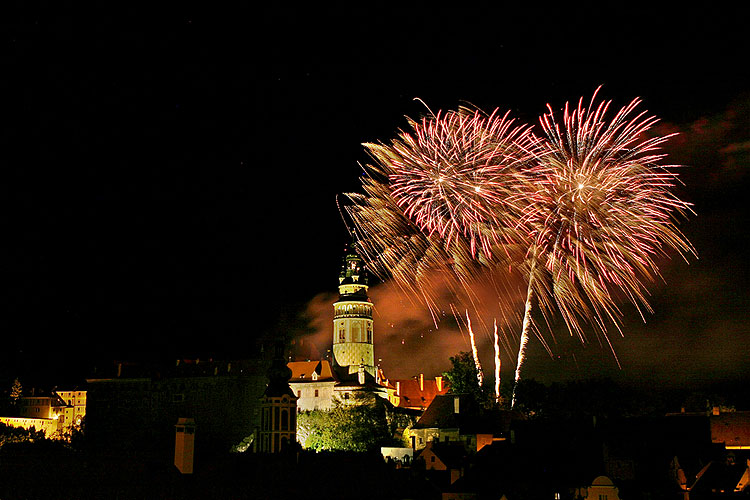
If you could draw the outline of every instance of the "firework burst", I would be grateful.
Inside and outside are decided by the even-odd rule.
[[[528,127],[514,124],[507,114],[500,116],[496,111],[489,115],[479,111],[463,107],[458,110],[424,117],[421,121],[409,120],[410,132],[401,131],[398,138],[387,144],[365,144],[378,165],[378,169],[386,178],[391,197],[404,214],[428,237],[437,236],[445,248],[465,243],[473,257],[481,252],[484,258],[492,258],[492,247],[516,241],[518,214],[522,207],[523,201],[517,188],[517,173],[532,157],[530,153],[533,138]]]
[[[676,227],[677,218],[689,212],[689,205],[671,193],[678,179],[673,166],[659,164],[666,156],[657,151],[671,136],[648,137],[647,133],[659,120],[636,110],[641,101],[636,99],[616,113],[610,121],[606,118],[612,102],[596,102],[597,90],[586,109],[582,98],[574,110],[566,103],[560,124],[551,106],[540,121],[546,139],[538,144],[536,165],[527,172],[529,204],[522,224],[532,228],[532,245],[529,251],[527,264],[529,283],[516,375],[518,381],[528,341],[533,303],[536,298],[546,313],[556,306],[571,333],[586,341],[581,321],[590,322],[608,343],[607,324],[619,325],[621,316],[615,294],[624,294],[639,311],[651,309],[646,298],[646,283],[653,282],[659,275],[657,260],[674,250],[684,257],[696,252]]]
[[[646,298],[646,284],[660,276],[657,261],[673,249],[684,257],[696,252],[676,227],[677,218],[689,212],[689,205],[671,193],[678,179],[672,167],[659,164],[666,156],[658,150],[671,136],[647,137],[658,120],[638,110],[638,98],[607,119],[611,102],[597,102],[597,91],[586,108],[582,98],[575,109],[565,106],[561,123],[550,106],[540,120],[543,138],[537,138],[528,126],[516,125],[507,115],[489,114],[466,108],[428,116],[419,121],[409,120],[410,131],[401,131],[390,144],[365,144],[376,164],[367,166],[363,184],[365,195],[348,195],[353,203],[347,210],[354,222],[359,248],[372,270],[382,278],[393,277],[404,289],[422,297],[432,311],[436,300],[429,293],[438,278],[471,299],[471,285],[487,271],[513,267],[527,278],[524,309],[515,378],[518,383],[531,333],[539,333],[531,317],[536,304],[547,319],[557,309],[571,333],[586,342],[583,323],[591,323],[599,335],[607,339],[607,324],[619,324],[618,294],[623,294],[640,310],[651,311]]]

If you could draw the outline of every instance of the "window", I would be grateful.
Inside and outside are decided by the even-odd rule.
[[[301,396],[301,390],[297,390],[297,397],[300,398]]]
[[[319,397],[319,390],[317,389],[315,389],[314,394],[315,397]]]

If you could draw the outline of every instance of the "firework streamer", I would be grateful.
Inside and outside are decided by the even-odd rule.
[[[501,367],[500,350],[498,330],[496,318],[493,323],[494,329],[494,344],[495,366],[495,399],[497,403],[500,403],[501,398],[500,393],[501,371]]]
[[[467,309],[466,313],[467,327],[469,334],[471,344],[471,348],[474,361],[477,372],[477,376],[478,382],[480,389],[483,385],[484,377],[483,372],[479,358],[475,340],[475,336],[472,327],[471,320]]]
[[[521,369],[524,364],[527,346],[530,338],[530,334],[532,326],[532,310],[534,287],[534,273],[536,260],[533,255],[531,262],[531,269],[529,273],[529,278],[523,317],[521,335],[519,344],[517,361],[514,380],[514,385],[511,402],[511,408],[515,407],[516,399],[516,391],[521,375]]]

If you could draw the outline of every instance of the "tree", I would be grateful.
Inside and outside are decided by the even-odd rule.
[[[11,416],[18,416],[19,412],[19,401],[22,396],[23,392],[22,386],[18,378],[16,378],[13,383],[8,393],[8,399],[4,401],[0,404],[0,408],[7,413],[4,414]]]
[[[16,378],[10,390],[10,399],[13,406],[17,405],[18,401],[22,396],[23,390],[22,386],[18,378]]]
[[[394,445],[394,439],[388,425],[386,402],[381,398],[370,394],[354,397],[346,405],[337,400],[331,410],[317,410],[302,412],[298,417],[298,424],[297,429],[298,439],[304,447],[318,451],[345,451],[366,452],[379,446]]]
[[[469,394],[473,396],[476,401],[481,407],[488,408],[496,406],[493,389],[487,379],[481,387],[480,387],[477,375],[477,370],[472,353],[463,351],[454,356],[449,358],[452,364],[451,370],[443,373],[449,387],[449,392],[456,394]]]

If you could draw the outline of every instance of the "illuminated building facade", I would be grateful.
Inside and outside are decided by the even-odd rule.
[[[333,407],[334,393],[334,388],[337,382],[329,360],[316,360],[314,361],[294,361],[287,364],[292,373],[289,384],[297,399],[297,405],[298,411],[322,410],[328,410]]]
[[[258,451],[265,453],[277,453],[290,450],[296,441],[296,428],[297,398],[290,387],[289,382],[293,371],[285,365],[283,354],[283,344],[279,343],[276,347],[276,354],[268,371],[268,384],[261,399],[260,409],[261,413],[261,422],[259,434],[259,444]]]
[[[86,414],[86,403],[87,391],[77,390],[71,391],[56,391],[57,395],[70,406],[73,406],[73,420],[76,425],[80,425],[83,418]]]
[[[49,395],[35,395],[18,398],[18,416],[10,417],[0,417],[0,422],[10,426],[28,429],[33,428],[38,431],[43,431],[48,438],[60,438],[73,427],[80,424],[83,417],[86,413],[86,391],[54,391]],[[74,404],[75,400],[68,398],[69,394],[79,394],[78,405]]]

